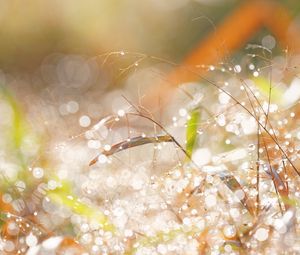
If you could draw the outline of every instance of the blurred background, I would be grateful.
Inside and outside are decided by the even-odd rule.
[[[145,65],[134,71],[135,75],[121,77],[122,69],[137,60],[128,54],[125,64],[118,57],[103,66],[105,56],[100,54],[114,51],[135,52],[152,55],[180,64],[208,35],[219,32],[219,27],[223,25],[224,19],[230,17],[232,13],[238,11],[241,5],[259,2],[266,4],[280,4],[287,12],[296,24],[299,18],[300,2],[291,0],[279,1],[198,0],[126,0],[97,0],[75,1],[71,0],[59,1],[45,1],[31,0],[26,2],[15,0],[6,1],[0,0],[0,6],[1,37],[0,44],[0,82],[12,90],[20,100],[24,109],[30,109],[31,114],[46,108],[46,113],[43,123],[52,118],[64,117],[64,122],[69,121],[65,117],[71,113],[81,112],[92,118],[98,118],[106,112],[115,112],[122,106],[119,88],[130,87],[132,91],[137,91],[139,86],[150,87],[157,76],[156,72],[166,73],[171,68],[157,61],[144,69]],[[262,45],[282,54],[283,48],[278,47],[277,39],[263,26],[252,35],[249,31],[250,37],[238,38],[234,32],[235,28],[226,32],[226,37],[230,39],[239,40],[239,47],[233,52],[237,59],[245,54],[245,46],[250,43]],[[254,21],[261,12],[254,8],[255,12],[242,21],[246,23]],[[109,90],[111,94],[105,99],[101,96]],[[281,22],[281,18],[273,19],[269,22]],[[193,63],[194,65],[201,57],[201,53]],[[213,43],[211,47],[215,51]]]
[[[222,21],[226,17],[242,3],[255,1],[221,0],[145,0],[141,1],[135,0],[99,0],[73,1],[69,0],[61,1],[47,1],[29,0],[25,6],[23,1],[15,0],[8,1],[0,0],[1,39],[0,46],[0,67],[5,72],[34,72],[43,62],[47,61],[46,57],[54,53],[69,54],[76,54],[88,56],[94,56],[106,52],[118,50],[136,51],[166,58],[178,62],[190,51],[210,32],[214,30]],[[287,8],[293,19],[298,19],[300,4],[294,0],[270,1],[271,2],[278,2]],[[261,43],[262,33],[253,38],[257,43]]]
[[[45,57],[53,53],[78,54],[93,56],[108,51],[122,50],[136,51],[156,55],[174,60],[180,60],[202,38],[210,31],[214,29],[212,23],[216,24],[232,10],[243,1],[229,0],[167,0],[163,1],[155,0],[146,0],[142,1],[134,0],[116,0],[58,1],[43,1],[31,0],[24,5],[23,1],[8,1],[2,0],[0,10],[1,29],[0,62],[2,69],[6,71],[34,71],[44,61]],[[211,21],[203,19],[194,20],[199,17],[205,17]],[[295,5],[291,10],[295,13]],[[283,1],[288,3],[293,1]]]

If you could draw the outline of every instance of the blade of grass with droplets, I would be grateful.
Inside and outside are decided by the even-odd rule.
[[[194,110],[190,113],[190,117],[186,125],[186,151],[191,159],[192,155],[197,139],[197,129],[200,116],[199,110]],[[220,174],[219,172],[218,175],[225,185],[234,193],[239,190],[243,190],[242,186],[240,184],[232,174],[227,170],[223,170]],[[254,215],[254,207],[251,202],[246,195],[245,191],[245,194],[244,198],[239,200],[245,207],[251,215]]]
[[[266,170],[265,171],[271,178],[274,184],[274,186],[279,194],[280,196],[280,201],[284,203],[285,209],[288,210],[294,202],[290,201],[288,188],[285,183],[275,169],[274,170],[272,166],[268,166],[270,167]]]
[[[72,184],[66,181],[62,181],[64,182],[60,182],[61,186],[53,190],[47,191],[47,195],[51,200],[57,204],[64,206],[68,208],[75,213],[79,215],[87,218],[91,220],[95,220],[102,226],[104,230],[114,232],[115,228],[109,221],[107,217],[98,209],[91,206],[79,200],[79,199],[72,191]]]
[[[223,170],[222,172],[218,173],[218,175],[225,185],[234,193],[238,192],[239,191],[243,191],[244,193],[244,194],[243,198],[239,198],[239,199],[242,204],[248,211],[251,215],[254,215],[255,213],[255,207],[253,203],[248,197],[240,183],[237,180],[228,170]]]
[[[20,152],[20,148],[24,139],[26,132],[26,126],[27,128],[26,122],[23,118],[23,114],[22,114],[20,109],[14,98],[11,94],[9,90],[7,89],[2,85],[0,85],[0,94],[8,104],[10,107],[12,111],[12,122],[10,130],[10,135],[11,139],[10,144],[12,147],[12,151],[13,151],[17,154],[16,156],[24,166],[24,159],[22,153]]]
[[[118,152],[134,147],[152,143],[154,143],[173,142],[174,141],[172,137],[168,135],[163,135],[159,136],[149,137],[140,136],[132,138],[129,140],[123,141],[112,146],[110,150],[106,151],[104,150],[99,154],[101,155],[102,154],[106,156],[110,156]],[[95,164],[98,160],[99,155],[89,162],[89,166],[91,166]]]

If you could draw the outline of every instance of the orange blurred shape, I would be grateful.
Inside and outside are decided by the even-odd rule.
[[[162,104],[166,103],[172,94],[175,86],[181,83],[198,80],[205,74],[206,68],[198,68],[195,66],[204,65],[211,65],[220,62],[232,53],[246,44],[249,39],[263,27],[268,28],[274,35],[283,49],[287,49],[293,53],[299,50],[300,40],[299,31],[299,27],[293,24],[293,20],[286,9],[277,2],[265,0],[256,0],[252,1],[246,1],[229,16],[212,32],[203,40],[199,44],[192,52],[188,54],[180,66],[174,69],[165,79],[169,82],[160,85],[159,89],[152,87],[145,97],[143,103],[147,108],[151,109],[155,108],[158,104]]]

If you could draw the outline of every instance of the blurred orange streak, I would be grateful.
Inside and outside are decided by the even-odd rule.
[[[4,194],[0,193],[0,207],[1,213],[6,213],[10,212],[13,213],[14,211],[11,205],[11,204],[3,202],[3,195]]]
[[[206,72],[206,68],[196,68],[197,65],[211,65],[222,61],[233,52],[241,47],[257,32],[263,27],[267,27],[272,32],[279,42],[282,48],[292,51],[299,51],[300,42],[299,31],[293,24],[293,20],[285,8],[274,1],[262,0],[255,0],[253,1],[247,1],[243,4],[228,17],[223,22],[216,30],[208,35],[184,60],[181,65],[169,74],[166,78],[169,84],[160,84],[159,89],[155,88],[151,88],[144,100],[144,104],[147,108],[152,109],[157,107],[158,103],[164,105],[168,100],[174,90],[175,85],[182,83],[200,79],[199,76],[203,76]]]

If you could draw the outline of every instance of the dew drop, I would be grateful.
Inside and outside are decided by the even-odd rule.
[[[42,178],[44,175],[44,171],[43,169],[39,167],[35,167],[32,172],[33,176],[38,179]]]
[[[105,164],[107,161],[107,157],[103,154],[102,154],[98,156],[98,162],[101,164]]]
[[[38,240],[36,236],[31,233],[26,237],[26,244],[30,247],[36,246],[38,242]]]
[[[234,72],[236,73],[240,73],[242,69],[240,65],[235,65],[234,68]]]
[[[228,225],[224,227],[223,231],[224,235],[228,238],[233,238],[236,234],[236,229],[235,227],[231,225]]]
[[[255,65],[251,63],[250,65],[249,63],[249,68],[250,70],[254,70],[255,69]]]
[[[66,107],[68,112],[73,114],[77,112],[79,109],[79,104],[75,101],[70,101],[68,102]]]
[[[13,199],[12,198],[10,194],[6,193],[4,195],[3,193],[2,199],[4,203],[11,203]]]
[[[91,124],[91,120],[90,119],[87,115],[84,115],[79,118],[79,123],[81,127],[87,127]]]
[[[249,144],[248,147],[249,151],[254,151],[256,147],[255,144]]]
[[[180,110],[179,108],[179,114],[182,118],[183,117],[187,115],[187,110],[185,108],[181,108]]]
[[[253,74],[254,77],[258,77],[259,76],[259,72],[258,71],[254,71]]]
[[[12,252],[15,248],[15,246],[13,242],[9,240],[6,240],[4,244],[4,250],[8,252]]]
[[[111,146],[107,144],[105,146],[104,144],[104,149],[105,151],[109,151],[111,148]]]
[[[121,117],[125,116],[125,111],[122,109],[120,109],[120,111],[119,109],[117,113],[119,117]]]
[[[267,240],[268,238],[268,234],[269,234],[267,229],[265,228],[260,228],[255,232],[254,236],[257,240],[262,242],[263,241]]]

